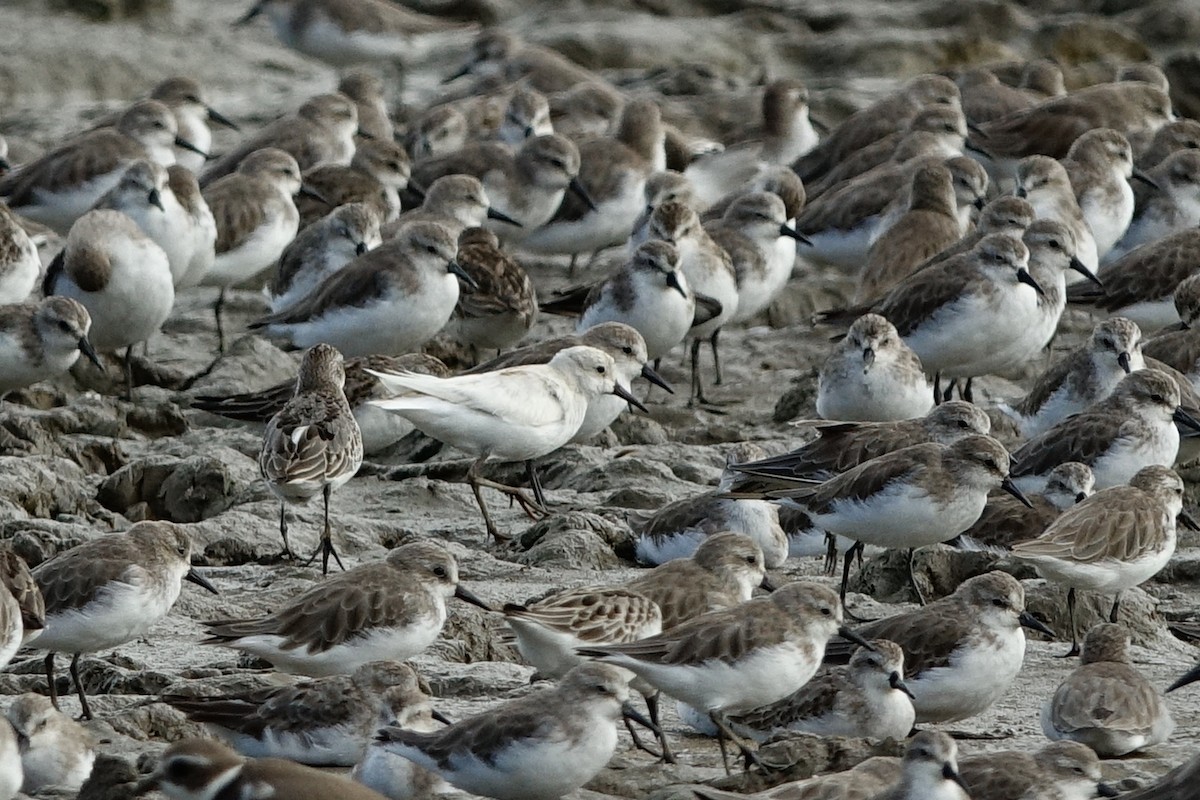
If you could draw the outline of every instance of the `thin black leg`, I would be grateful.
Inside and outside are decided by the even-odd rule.
[[[482,465],[484,459],[479,459],[468,469],[467,479],[484,520],[487,533],[496,541],[501,541],[507,538],[500,534],[492,519],[485,501],[482,495],[478,472]]]
[[[125,399],[131,403],[133,399],[133,389],[132,358],[133,346],[129,345],[125,350],[123,361],[123,370],[125,382]]]
[[[1114,600],[1110,615],[1110,623],[1117,623],[1118,619],[1119,609],[1121,594],[1119,591],[1114,598]]]
[[[294,560],[296,557],[290,546],[287,520],[286,515],[286,504],[281,501],[280,508],[280,531],[284,547],[282,557]]]
[[[835,574],[838,560],[838,555],[836,547],[836,536],[827,532],[825,536],[827,548],[824,566],[824,574],[831,576]]]
[[[226,290],[223,286],[219,291],[218,297],[214,305],[214,311],[215,323],[218,339],[218,343],[219,353],[223,354],[226,348],[226,344],[222,318],[222,313],[226,298]]]
[[[1072,645],[1069,651],[1059,657],[1066,658],[1076,656],[1080,654],[1075,616],[1075,608],[1076,600],[1074,588],[1069,588],[1067,596],[1067,603],[1068,619],[1071,630]]]
[[[720,385],[723,383],[723,376],[720,363],[718,344],[718,340],[720,329],[714,331],[709,340],[711,350],[714,360],[715,379],[713,384]]]
[[[344,572],[345,568],[333,544],[329,515],[329,504],[331,493],[331,486],[327,483],[323,489],[324,520],[322,538],[322,568],[323,574],[327,574],[329,557],[332,555],[339,568]]]
[[[699,354],[701,343],[699,339],[693,339],[691,346],[691,394],[688,405],[690,408],[697,402],[702,403],[706,402],[704,396],[700,374],[699,361]]]
[[[953,391],[957,384],[957,379],[953,377],[947,385],[942,398],[942,402],[947,402],[953,399]]]
[[[658,736],[662,753],[661,758],[664,763],[675,764],[677,760],[670,748],[666,733],[662,727],[659,715],[659,707],[660,693],[656,692],[649,696],[645,697],[649,718],[659,732]]]
[[[79,675],[78,668],[78,664],[81,653],[74,654],[70,664],[70,673],[80,701],[82,710],[82,718],[88,720],[93,719]]]
[[[919,605],[926,606],[926,601],[917,581],[914,569],[915,548],[909,548],[907,558],[908,574],[910,582],[918,601]]]
[[[729,773],[727,756],[724,742],[728,740],[738,747],[744,758],[744,767],[747,772],[752,765],[756,765],[765,770],[766,768],[758,758],[754,750],[742,739],[730,730],[719,712],[710,712],[709,717],[718,730],[718,740],[720,744],[726,772]]]
[[[61,710],[59,707],[55,673],[55,652],[49,652],[44,660],[44,665],[48,683],[48,692],[53,707],[57,710]]]
[[[329,502],[332,486],[326,485],[323,490],[324,516],[324,524],[318,547],[309,558],[305,565],[311,564],[319,554],[322,558],[322,574],[327,576],[329,559],[331,555],[341,570],[346,571],[333,544],[329,516]]]
[[[527,470],[528,478],[535,500],[542,508],[546,508],[547,504],[534,461],[531,459],[525,462]]]

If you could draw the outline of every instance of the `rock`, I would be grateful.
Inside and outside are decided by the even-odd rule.
[[[601,515],[583,511],[573,511],[551,516],[532,525],[514,538],[513,545],[527,551],[553,536],[572,531],[583,531],[595,535],[609,547],[632,539],[632,533],[629,527]]]
[[[90,776],[80,788],[77,800],[127,800],[135,795],[136,786],[141,777],[138,772],[132,759],[111,755],[102,752],[97,754]]]
[[[528,686],[532,671],[530,667],[513,663],[487,662],[449,668],[443,663],[437,663],[423,656],[415,659],[419,665],[421,674],[428,682],[433,697],[466,697],[489,696],[523,689]]]
[[[593,532],[585,530],[568,530],[546,535],[527,551],[516,557],[518,563],[549,568],[558,566],[573,569],[612,569],[618,565],[619,561],[611,546]]]
[[[183,523],[197,522],[220,514],[240,501],[241,497],[257,483],[253,463],[243,455],[229,448],[221,447],[209,453],[181,459],[168,455],[154,456],[138,460],[115,472],[100,485],[98,499],[106,508],[123,512],[141,502],[145,502],[154,518]]]
[[[964,581],[971,577],[996,569],[1002,557],[988,552],[955,550],[948,547],[924,547],[914,553],[914,572],[927,602],[951,594]],[[885,551],[866,560],[862,569],[856,574],[852,573],[849,585],[850,590],[863,593],[883,602],[917,602],[908,575],[908,551],[903,549]]]
[[[1174,652],[1191,651],[1171,635],[1164,620],[1157,611],[1158,601],[1140,587],[1122,592],[1118,622],[1129,630],[1133,645]],[[1060,641],[1071,641],[1071,624],[1067,615],[1066,588],[1041,579],[1023,581],[1026,592],[1026,608],[1056,632]],[[1076,593],[1076,617],[1080,643],[1091,627],[1102,622],[1108,622],[1113,600],[1112,596],[1080,591]]]
[[[700,783],[714,779],[724,774],[721,768],[693,766],[689,764],[646,763],[643,753],[629,754],[620,754],[603,770],[585,785],[587,789],[607,795],[641,800],[647,797],[647,790],[651,787],[657,787],[665,784]],[[694,795],[686,795],[687,800],[695,800]]]
[[[103,22],[166,14],[171,10],[172,0],[54,0],[53,5],[81,15],[98,22]]]
[[[637,414],[622,414],[613,422],[610,429],[615,435],[618,442],[623,445],[665,445],[671,440],[665,429],[661,425],[645,415]]]
[[[27,520],[16,520],[0,523],[0,538],[6,541],[10,547],[28,563],[31,568],[57,554],[105,533],[94,526],[82,521],[76,522],[31,519]],[[127,522],[118,527],[122,529],[129,527]]]
[[[504,643],[502,633],[507,630],[498,616],[461,602],[455,602],[444,626],[440,637],[431,650],[446,661],[466,664],[488,662],[514,662],[518,660],[515,649]]]
[[[816,418],[815,408],[816,394],[816,380],[819,373],[819,368],[814,368],[806,375],[793,381],[792,385],[786,390],[776,403],[772,415],[772,421],[780,423],[799,418]]]
[[[629,487],[615,491],[604,499],[602,506],[629,509],[656,510],[673,500],[674,496],[649,487]]]
[[[679,481],[670,469],[659,461],[636,456],[630,456],[622,458],[611,459],[576,476],[570,487],[582,492],[602,492],[611,491],[624,486],[641,484],[660,486]]]
[[[717,788],[744,793],[761,791],[780,784],[805,779],[821,773],[843,771],[875,756],[902,756],[904,744],[890,739],[880,742],[857,738],[825,737],[790,733],[761,746],[758,757],[771,768],[768,773],[752,772],[731,775],[711,782]]]
[[[81,468],[76,464],[65,459],[49,456],[0,457],[0,519],[23,519],[28,517],[53,518],[63,514],[75,514],[86,515],[93,503],[89,484]]]
[[[282,382],[295,379],[299,354],[286,353],[262,337],[249,336],[239,338],[230,345],[225,353],[206,374],[196,380],[186,393],[180,394],[180,401],[185,404],[190,397],[201,395],[226,395],[271,387]],[[217,420],[210,415],[204,414],[205,424],[214,424]],[[204,321],[211,326],[211,317]]]

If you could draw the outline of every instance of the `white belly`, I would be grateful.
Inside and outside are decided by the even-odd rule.
[[[848,230],[828,229],[807,235],[814,246],[805,250],[806,259],[821,261],[856,274],[865,261],[875,232],[881,220],[878,214],[864,220]]]
[[[34,221],[52,228],[59,233],[65,235],[73,223],[94,206],[99,199],[118,184],[128,165],[121,163],[115,170],[91,177],[86,181],[54,191],[39,188],[32,191],[33,204],[13,208],[16,212]]]
[[[93,652],[119,646],[144,635],[160,620],[167,615],[180,594],[182,574],[176,574],[162,584],[149,582],[141,586],[111,581],[93,600],[82,607],[48,615],[45,628],[36,641],[36,648],[49,651],[68,653]]]
[[[915,696],[914,704],[917,723],[958,721],[983,712],[997,701],[1007,690],[1021,669],[1025,650],[1025,636],[1019,628],[1008,632],[992,632],[997,636],[988,646],[976,647],[953,657],[949,666],[929,669],[905,681]]]
[[[375,354],[398,355],[410,352],[434,336],[447,322],[457,301],[458,288],[455,276],[447,276],[454,282],[450,291],[440,291],[415,303],[401,297],[398,302],[382,301],[363,307],[336,308],[310,321],[269,325],[267,329],[270,335],[289,337],[295,347],[306,348],[322,342],[334,345],[347,357],[364,356]]]
[[[846,500],[837,502],[833,513],[812,515],[815,524],[834,533],[859,541],[884,547],[919,547],[947,541],[968,528],[978,520],[986,504],[985,492],[961,490],[944,505],[934,503],[925,492],[908,484],[896,484],[866,501]]]
[[[278,260],[284,249],[296,235],[298,228],[298,215],[278,215],[264,223],[240,245],[228,251],[216,254],[202,281],[206,285],[229,287],[253,279],[268,269]]]
[[[76,299],[87,308],[92,320],[89,339],[97,351],[111,352],[148,339],[159,330],[174,306],[174,286],[166,254],[154,243],[144,239],[137,242],[126,241],[111,254],[114,267],[108,283],[100,292],[85,292],[66,277],[60,278],[55,285],[55,293]]]
[[[229,645],[269,661],[282,671],[314,677],[350,674],[360,666],[373,661],[388,660],[402,661],[414,657],[426,649],[436,638],[445,620],[445,610],[442,606],[439,614],[402,628],[376,629],[364,636],[358,637],[321,652],[310,653],[304,646],[284,651],[285,639],[276,635],[254,635],[239,639]]]
[[[603,660],[629,669],[665,693],[699,710],[730,712],[748,711],[779,700],[795,691],[810,680],[823,656],[823,646],[815,653],[807,653],[789,643],[759,650],[732,664],[714,660],[691,666],[676,666],[638,662],[622,656],[607,657]]]

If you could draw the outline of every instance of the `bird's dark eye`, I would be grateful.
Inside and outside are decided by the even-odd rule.
[[[71,328],[70,324],[64,320],[63,321],[59,321],[58,326],[59,329],[65,332],[70,332]]]
[[[988,458],[984,461],[985,465],[993,469],[998,469],[998,465],[995,459]]]
[[[196,766],[199,766],[186,761],[174,760],[169,762],[163,772],[164,776],[168,782],[175,784],[181,784],[193,773]]]
[[[1165,397],[1160,394],[1156,393],[1151,395],[1151,401],[1158,403],[1165,403]]]
[[[992,600],[992,605],[999,608],[1007,608],[1008,604],[1007,600],[1001,598],[997,598]]]
[[[758,558],[754,555],[749,555],[745,557],[746,563],[751,564],[756,564]]]
[[[960,420],[956,425],[961,429],[967,429],[970,427],[969,423],[965,420]]]
[[[594,688],[598,694],[608,694],[608,687],[604,684],[597,684]]]
[[[433,254],[437,254],[437,248],[432,245],[427,245],[425,249],[428,253]]]
[[[627,346],[622,347],[622,352],[627,355],[632,355],[633,351],[632,347],[627,345]]]
[[[195,95],[190,95],[185,98],[188,102],[196,103],[200,103],[201,101],[199,97]]]
[[[553,159],[550,163],[556,168],[566,170],[566,165],[564,161],[557,159]]]
[[[595,368],[597,373],[602,375],[606,373],[606,368],[603,366],[598,366]]]
[[[1059,241],[1055,239],[1049,240],[1049,245],[1053,248],[1057,249],[1061,249],[1061,245]]]
[[[443,566],[440,565],[433,568],[433,573],[436,577],[443,578],[447,576],[447,569]]]
[[[821,610],[821,614],[828,617],[832,615],[832,611],[827,607],[823,607]]]

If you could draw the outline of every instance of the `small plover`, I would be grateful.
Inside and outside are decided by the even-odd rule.
[[[329,503],[332,492],[349,481],[361,466],[363,455],[362,437],[344,393],[345,371],[341,354],[329,344],[317,344],[306,352],[301,363],[294,396],[267,424],[258,461],[261,474],[269,489],[280,501],[280,530],[286,555],[291,556],[286,515],[286,505],[304,503],[320,494],[323,500],[324,525],[318,550],[322,557],[322,572],[327,573],[330,554],[342,566],[333,544],[329,516]]]
[[[454,597],[486,609],[487,605],[459,583],[458,561],[446,548],[430,541],[417,541],[395,548],[384,558],[329,577],[288,601],[267,616],[258,619],[220,620],[205,623],[211,636],[202,642],[242,650],[269,661],[282,671],[316,677],[350,674],[367,663],[383,660],[404,661],[422,652],[435,640],[447,619],[447,600]]]
[[[1176,727],[1162,695],[1134,666],[1129,652],[1130,640],[1128,631],[1120,625],[1102,623],[1090,629],[1083,644],[1080,664],[1058,687],[1042,708],[1041,721],[1043,732],[1050,740],[1069,740],[1085,744],[1103,758],[1119,757],[1165,742]]]
[[[190,564],[193,543],[184,529],[170,522],[138,522],[125,533],[101,534],[42,563],[32,572],[45,600],[46,618],[45,628],[33,646],[46,652],[45,665],[51,703],[59,707],[53,657],[57,652],[72,653],[70,672],[86,719],[92,718],[77,668],[81,654],[110,649],[145,635],[158,622],[167,616],[182,590],[182,581],[190,581],[215,594],[218,590]]]

